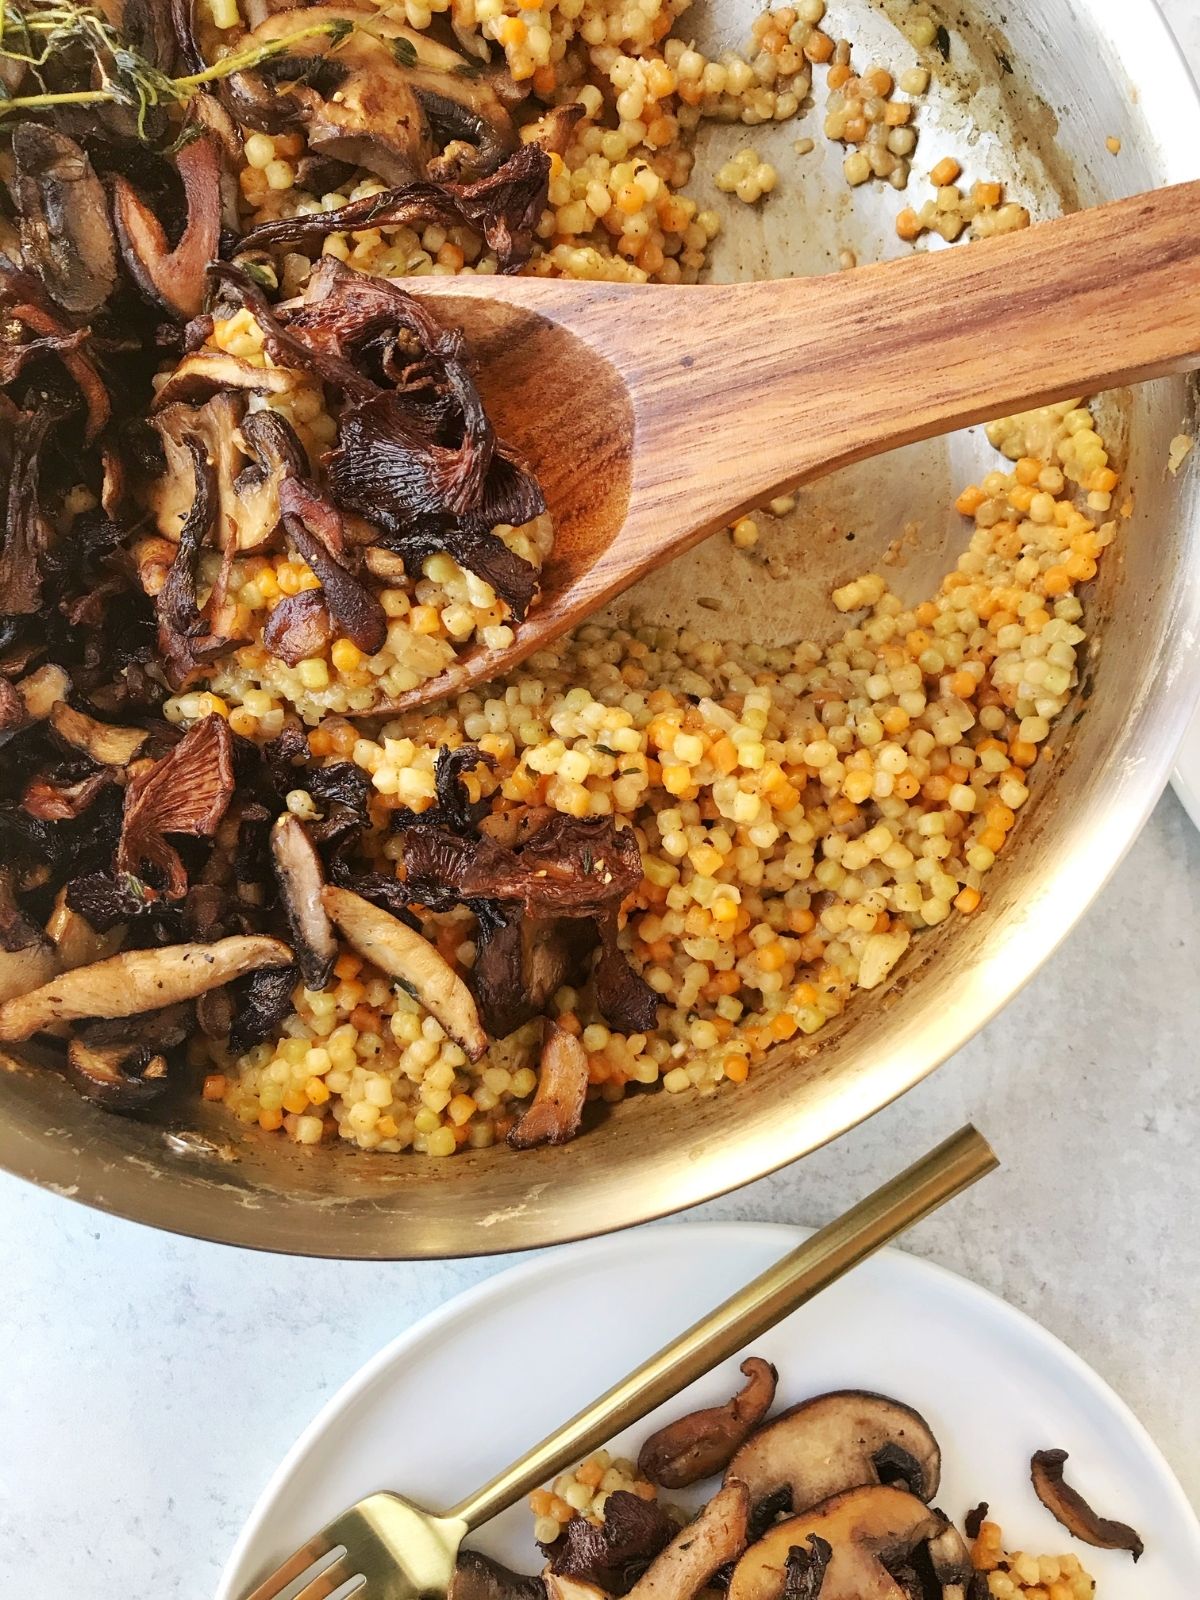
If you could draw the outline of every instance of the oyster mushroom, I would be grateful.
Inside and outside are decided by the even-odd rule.
[[[140,877],[148,866],[162,876],[168,898],[178,898],[187,890],[187,875],[177,851],[167,841],[167,834],[212,836],[226,812],[235,787],[232,736],[226,721],[215,713],[196,723],[170,752],[131,780],[126,787],[121,832],[115,858],[117,871]]]
[[[427,940],[396,918],[351,891],[329,884],[321,893],[325,911],[356,950],[398,983],[430,1012],[473,1062],[479,1059],[487,1048],[488,1039],[481,1025],[475,1002],[465,983]]]
[[[1099,1516],[1079,1493],[1065,1482],[1063,1470],[1069,1454],[1061,1449],[1038,1450],[1031,1459],[1031,1480],[1040,1501],[1070,1533],[1089,1545],[1105,1549],[1128,1550],[1136,1564],[1144,1550],[1144,1542],[1133,1528],[1121,1522]]]
[[[537,1090],[533,1101],[508,1135],[508,1142],[514,1149],[526,1149],[542,1144],[560,1144],[570,1141],[578,1131],[582,1117],[588,1085],[588,1057],[580,1040],[556,1023],[547,1024],[545,1041],[541,1053]]]
[[[174,247],[170,246],[162,224],[126,178],[117,175],[113,182],[113,213],[123,258],[142,294],[183,320],[195,316],[204,308],[207,264],[219,253],[222,208],[222,151],[217,136],[205,131],[180,148],[176,161],[186,194],[188,217],[184,232]]]
[[[59,976],[31,991],[0,1004],[0,1041],[13,1042],[26,1039],[56,1023],[81,1019],[128,1017],[194,999],[205,992],[258,969],[288,966],[294,960],[290,948],[280,940],[260,935],[236,935],[207,944],[184,944],[124,952]]]
[[[850,1488],[901,1478],[907,1490],[925,1502],[935,1496],[940,1478],[940,1449],[926,1422],[917,1412],[898,1401],[866,1391],[846,1390],[820,1395],[787,1410],[750,1437],[729,1462],[727,1477],[745,1482],[755,1505],[785,1486],[791,1492],[791,1510],[800,1512]]]
[[[117,281],[117,258],[104,188],[84,150],[72,139],[50,127],[34,122],[17,122],[12,135],[16,196],[24,258],[36,269],[54,301],[73,316],[88,317],[100,310],[111,294]]]
[[[639,1471],[651,1481],[668,1488],[681,1488],[722,1471],[769,1410],[777,1388],[778,1374],[772,1363],[752,1356],[741,1363],[740,1370],[747,1380],[742,1390],[723,1405],[695,1411],[672,1422],[650,1436],[643,1445],[638,1460]]]
[[[477,1552],[464,1550],[459,1552],[447,1594],[447,1600],[546,1600],[546,1591],[541,1579],[518,1574],[499,1563]]]
[[[745,1485],[730,1480],[706,1504],[695,1519],[679,1532],[658,1556],[629,1592],[630,1600],[689,1600],[700,1591],[719,1568],[738,1557],[746,1546],[750,1501]]]
[[[284,813],[274,823],[271,833],[272,858],[301,975],[307,989],[316,991],[325,988],[329,981],[338,950],[332,924],[320,898],[325,878],[321,860],[304,824],[290,813]]]
[[[730,1580],[727,1600],[781,1600],[786,1582],[788,1557],[793,1548],[801,1550],[815,1538],[829,1545],[830,1554],[819,1593],[821,1600],[908,1600],[908,1592],[888,1569],[906,1564],[925,1544],[939,1540],[948,1526],[947,1519],[906,1491],[886,1485],[873,1484],[854,1488],[825,1500],[803,1514],[775,1525],[739,1559]],[[965,1584],[960,1572],[942,1577],[934,1568],[940,1600],[965,1600]]]

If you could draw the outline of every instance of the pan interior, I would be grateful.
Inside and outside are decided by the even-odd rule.
[[[620,1226],[696,1202],[807,1151],[881,1107],[931,1069],[998,1008],[1067,930],[1129,841],[1162,782],[1190,701],[1179,645],[1197,625],[1198,516],[1196,463],[1175,479],[1164,470],[1169,439],[1192,426],[1196,398],[1182,379],[1104,398],[1101,426],[1133,492],[1134,512],[1087,599],[1088,653],[1080,687],[1053,735],[1053,775],[1039,772],[1013,848],[990,873],[984,908],[918,938],[891,980],[802,1047],[781,1046],[744,1086],[704,1099],[662,1093],[628,1098],[575,1145],[520,1154],[499,1147],[442,1161],[361,1154],[341,1146],[301,1149],[191,1099],[172,1107],[169,1126],[108,1116],[77,1098],[55,1073],[0,1059],[0,1157],[8,1168],[84,1201],[170,1229],[259,1247],[349,1257],[459,1255],[532,1246]],[[822,137],[823,72],[801,120],[761,127],[703,125],[690,193],[723,217],[713,273],[720,280],[808,275],[902,253],[895,213],[928,197],[927,171],[941,156],[956,156],[968,179],[996,178],[1037,217],[1196,175],[1200,128],[1196,99],[1149,3],[1113,7],[1103,0],[997,0],[945,9],[901,0],[837,0],[823,26],[854,41],[854,61],[900,71],[920,58],[906,33],[919,13],[945,24],[949,53],[923,103],[910,193],[845,184],[842,148]],[[759,546],[741,553],[722,534],[643,583],[615,610],[715,638],[773,643],[834,638],[845,626],[829,602],[830,589],[870,569],[882,572],[905,601],[931,596],[967,537],[952,498],[997,462],[980,428],[857,465],[803,491],[791,516],[766,520]],[[709,50],[744,45],[757,8],[748,0],[700,0],[675,31]],[[779,169],[778,188],[754,208],[716,191],[714,171],[745,144]],[[1115,49],[1116,10],[1134,51]]]

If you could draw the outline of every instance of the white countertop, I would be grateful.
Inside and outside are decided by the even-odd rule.
[[[1055,958],[997,1020],[931,1079],[865,1126],[796,1167],[690,1215],[822,1223],[970,1117],[991,1137],[1006,1164],[1000,1173],[910,1234],[907,1247],[971,1277],[1035,1316],[1105,1376],[1151,1429],[1194,1501],[1200,1502],[1200,1449],[1195,1402],[1200,1353],[1200,1076],[1197,1065],[1200,839],[1169,792],[1116,876]],[[383,1343],[454,1293],[508,1264],[504,1261],[383,1266],[268,1257],[170,1237],[102,1216],[0,1175],[0,1564],[4,1595],[81,1600],[206,1600],[241,1523],[269,1472],[319,1404]],[[1163,2],[1200,75],[1200,15],[1195,0]]]

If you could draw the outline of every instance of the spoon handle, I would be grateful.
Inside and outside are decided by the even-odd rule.
[[[766,498],[850,462],[1012,412],[1200,365],[1200,186],[1193,181],[1089,209],[1008,235],[813,278],[668,291],[678,297],[673,313],[695,355],[684,369],[666,332],[618,359],[637,396],[638,456],[629,520],[619,541],[624,568],[615,583],[664,558],[664,529],[671,548],[681,548]],[[588,335],[602,346],[602,330],[589,326]]]
[[[973,1126],[968,1125],[788,1254],[675,1339],[444,1516],[477,1528],[671,1397],[770,1328],[888,1242],[998,1166],[996,1154]]]

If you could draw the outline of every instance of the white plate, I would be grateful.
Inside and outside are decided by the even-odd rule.
[[[1184,737],[1177,755],[1171,782],[1176,794],[1196,827],[1200,830],[1200,706],[1198,706]]]
[[[216,1600],[238,1600],[255,1581],[347,1504],[381,1487],[405,1492],[431,1507],[449,1506],[804,1237],[802,1230],[762,1224],[692,1224],[644,1229],[538,1256],[461,1295],[387,1346],[333,1397],[297,1442],[265,1489],[227,1565]],[[1080,1359],[1025,1316],[965,1280],[900,1252],[877,1255],[752,1346],[780,1369],[780,1400],[789,1402],[835,1387],[864,1387],[891,1393],[923,1412],[943,1446],[943,1481],[936,1502],[957,1521],[980,1499],[989,1500],[1011,1547],[1052,1554],[1074,1548],[1098,1579],[1098,1600],[1196,1600],[1200,1557],[1200,1525],[1160,1453],[1128,1409]],[[1027,1478],[1030,1454],[1051,1446],[1071,1452],[1068,1479],[1103,1513],[1133,1523],[1147,1543],[1143,1560],[1076,1545],[1036,1500]],[[538,1569],[529,1511],[518,1506],[474,1537],[472,1544],[524,1571]],[[732,1361],[664,1409],[665,1414],[727,1397],[738,1382]],[[622,1437],[631,1455],[651,1425],[645,1422]],[[1162,1373],[1163,1383],[1190,1383],[1189,1373]]]

